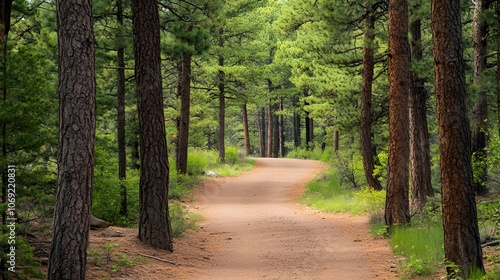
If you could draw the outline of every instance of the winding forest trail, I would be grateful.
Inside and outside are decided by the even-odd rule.
[[[210,180],[195,193],[195,203],[191,206],[206,219],[201,224],[201,229],[208,235],[211,252],[207,267],[192,276],[192,279],[358,279],[397,279],[390,262],[394,257],[386,240],[374,239],[369,232],[366,217],[352,217],[345,215],[319,213],[297,204],[296,197],[302,193],[304,185],[325,167],[320,162],[292,159],[269,159],[257,158],[255,169],[235,178],[220,178]]]
[[[304,185],[327,167],[320,162],[292,159],[264,159],[258,158],[254,169],[240,176],[231,178],[212,178],[203,180],[192,194],[192,200],[184,205],[190,212],[201,214],[204,218],[197,229],[188,231],[184,237],[174,239],[174,253],[144,245],[137,238],[137,229],[115,227],[91,231],[89,251],[95,253],[90,255],[87,279],[130,279],[159,280],[170,279],[235,280],[276,279],[285,280],[296,279],[311,280],[315,279],[338,280],[397,279],[395,271],[397,262],[386,239],[376,239],[370,234],[367,217],[324,213],[310,209],[297,203],[297,198],[304,190]],[[109,261],[105,262],[94,252],[104,252],[107,244],[116,244],[111,257],[120,268],[114,273]],[[117,264],[120,255],[133,261],[136,265],[126,266]]]

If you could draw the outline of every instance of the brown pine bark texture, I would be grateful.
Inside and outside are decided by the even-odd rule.
[[[425,80],[419,77],[418,73],[414,72],[410,74],[412,84],[409,98],[410,144],[411,177],[412,195],[411,203],[415,208],[420,210],[424,207],[428,197],[433,196],[434,192],[431,182],[431,160],[429,144],[429,138],[426,107],[427,101],[427,92],[424,85]],[[423,55],[421,40],[421,23],[420,19],[414,19],[410,25],[410,31],[412,35],[411,46],[411,57],[413,62],[417,62],[421,60]]]
[[[408,24],[408,5],[406,0],[390,0],[389,5],[389,49],[390,53],[389,64],[389,133],[390,137],[389,144],[389,169],[385,213],[385,221],[390,231],[391,225],[402,224],[408,224],[410,221],[409,204],[409,133],[408,126],[409,122],[408,111],[408,97],[410,92],[409,59]]]
[[[58,27],[59,75],[59,127],[58,182],[54,215],[53,236],[49,258],[48,279],[85,279],[86,262],[92,198],[95,134],[95,43],[93,34],[91,0],[81,1],[66,0],[57,2]]]
[[[177,142],[177,155],[176,153],[177,161],[177,171],[181,174],[185,174],[187,171],[188,151],[189,135],[190,109],[190,103],[191,89],[190,85],[191,81],[191,63],[192,55],[189,53],[183,53],[182,55],[180,76],[179,81],[179,95],[181,100],[181,104],[179,120],[179,132]]]
[[[160,249],[173,250],[168,212],[168,188],[169,170],[167,152],[166,136],[164,119],[160,59],[160,35],[158,9],[158,1],[144,0],[132,0],[135,63],[140,133],[140,203],[139,240],[144,243]]]
[[[361,129],[360,133],[361,143],[361,149],[365,176],[370,187],[375,190],[382,190],[382,186],[378,179],[373,176],[374,169],[372,139],[372,112],[371,108],[373,76],[374,72],[374,55],[373,42],[375,37],[374,32],[374,26],[375,18],[371,15],[366,17],[365,22],[363,56],[362,90],[361,91]]]
[[[479,237],[472,177],[469,121],[467,111],[466,89],[461,31],[460,0],[432,0],[431,5],[432,33],[433,37],[435,82],[439,135],[441,179],[445,257],[460,268],[460,275],[464,279],[474,265],[483,270],[482,253]],[[454,272],[449,269],[449,273]]]

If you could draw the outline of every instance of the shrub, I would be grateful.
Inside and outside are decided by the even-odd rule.
[[[227,163],[232,164],[236,164],[240,159],[238,151],[239,150],[235,147],[227,147],[225,151],[225,159]]]
[[[201,175],[205,172],[207,167],[208,167],[209,161],[202,153],[197,151],[198,150],[193,150],[188,153],[187,172],[187,174],[192,175]]]

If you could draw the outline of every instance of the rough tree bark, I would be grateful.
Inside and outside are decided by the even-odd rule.
[[[242,115],[244,138],[244,145],[245,155],[248,156],[250,155],[250,140],[248,124],[248,118],[247,105],[245,102],[242,106]]]
[[[59,82],[58,88],[59,96],[59,136],[58,159],[58,183],[54,213],[53,232],[47,277],[49,279],[85,279],[87,250],[89,236],[92,199],[95,135],[95,44],[93,32],[91,1],[66,1],[57,1],[59,68],[58,74]]]
[[[372,88],[374,69],[374,54],[373,43],[375,38],[374,29],[375,18],[372,10],[364,20],[364,36],[363,59],[362,87],[361,94],[361,123],[360,140],[364,171],[369,187],[375,190],[382,190],[382,186],[379,180],[373,176],[374,169],[372,139],[372,113],[371,108]]]
[[[186,174],[187,170],[188,153],[189,133],[190,112],[191,78],[191,65],[192,55],[189,53],[184,53],[181,55],[179,84],[178,89],[178,95],[181,101],[181,105],[179,119],[176,158],[176,169],[179,174]]]
[[[467,109],[465,73],[465,64],[463,58],[463,48],[461,30],[460,0],[431,0],[431,22],[433,41],[435,83],[439,136],[441,175],[441,184],[445,258],[459,267],[459,275],[465,280],[474,266],[484,271],[481,246],[479,236],[471,163],[470,130]],[[448,272],[449,276],[455,273],[450,266]]]
[[[132,3],[136,84],[138,99],[138,105],[140,136],[140,188],[139,197],[140,201],[139,240],[156,248],[173,251],[171,229],[168,211],[168,200],[169,172],[163,104],[161,73],[160,46],[160,31],[157,1],[147,0],[134,0]]]
[[[119,172],[118,176],[120,181],[120,192],[121,198],[120,215],[127,217],[128,216],[127,197],[127,191],[125,182],[126,178],[126,143],[125,126],[126,122],[125,115],[125,69],[124,54],[125,48],[121,43],[117,50],[117,67],[118,65],[117,74],[118,74],[117,85],[117,137]],[[117,0],[117,20],[119,27],[118,35],[123,37],[123,31],[122,31],[124,19],[123,12],[123,0]]]
[[[265,157],[266,155],[266,150],[265,143],[266,139],[265,130],[265,109],[266,108],[262,107],[259,111],[258,123],[259,133],[259,156],[261,157]]]
[[[278,158],[279,157],[280,149],[280,141],[279,118],[277,114],[276,113],[278,109],[278,104],[275,104],[271,107],[273,107],[273,149],[272,153],[274,158]]]
[[[219,159],[221,163],[225,163],[225,72],[219,69],[218,74],[218,78],[219,100],[219,126],[218,139]],[[219,31],[219,36],[218,46],[222,48],[224,45],[224,41],[223,36],[224,30],[221,28]],[[218,58],[218,63],[219,67],[224,67],[224,58],[221,54]]]
[[[392,225],[401,224],[408,224],[410,221],[409,202],[409,172],[408,168],[409,162],[408,99],[410,91],[410,86],[409,63],[410,61],[408,37],[408,5],[407,0],[390,0],[389,3],[389,78],[389,132],[390,136],[389,145],[389,169],[385,211],[385,221],[390,233]]]
[[[419,76],[416,72],[411,72],[411,82],[412,82],[409,99],[410,143],[411,177],[412,189],[412,195],[411,204],[420,211],[425,205],[427,201],[427,197],[433,196],[434,192],[431,182],[431,159],[429,145],[429,138],[426,107],[427,101],[427,91],[424,86],[425,80]],[[411,54],[413,63],[422,60],[423,53],[421,43],[421,23],[420,19],[414,19],[410,25],[410,31],[412,36],[411,45]],[[414,9],[419,9],[417,5]]]
[[[293,115],[294,142],[294,146],[295,148],[300,147],[301,143],[301,119],[300,114],[296,111],[299,111],[296,109],[300,107],[299,106],[298,96],[294,96],[292,101],[294,110]]]
[[[270,100],[268,101],[267,112],[267,121],[268,119],[267,126],[267,149],[266,156],[270,158],[272,157],[273,141],[273,120],[274,122],[273,113],[273,107]]]

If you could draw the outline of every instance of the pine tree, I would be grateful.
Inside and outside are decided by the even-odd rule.
[[[92,203],[95,133],[95,52],[93,31],[91,2],[57,1],[58,25],[59,59],[59,83],[60,107],[58,171],[58,186],[54,216],[53,236],[49,258],[48,279],[85,279],[87,250],[90,226],[90,215]]]
[[[134,40],[134,50],[140,134],[140,203],[139,240],[156,248],[173,251],[171,228],[168,209],[169,166],[168,162],[163,103],[160,51],[160,30],[158,8],[158,2],[147,0],[132,0]]]

